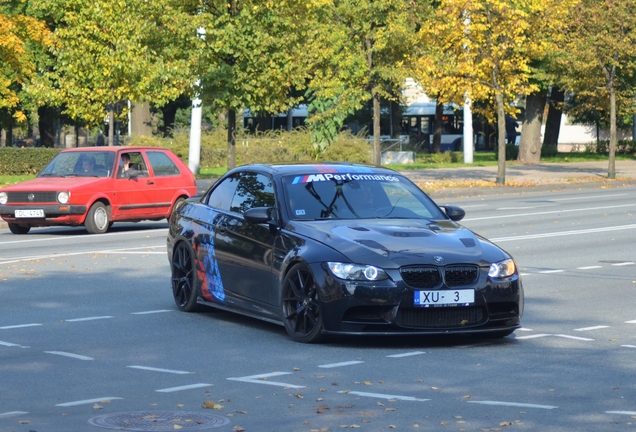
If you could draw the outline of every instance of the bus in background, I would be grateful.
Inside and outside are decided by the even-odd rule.
[[[422,147],[432,152],[435,117],[436,102],[415,102],[405,108],[402,117],[402,125],[403,133],[409,135],[409,141],[412,142],[422,143]],[[442,119],[442,132],[440,149],[442,152],[449,151],[461,151],[463,148],[463,113],[461,109],[456,111],[454,105],[445,105],[443,110]]]

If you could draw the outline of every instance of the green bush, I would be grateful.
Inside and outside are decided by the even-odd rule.
[[[512,144],[506,144],[505,150],[506,152],[506,160],[512,161],[518,159],[519,149],[518,145]],[[497,160],[498,156],[498,146],[496,146],[494,150],[495,152],[495,157]]]
[[[553,157],[557,156],[558,152],[558,150],[557,146],[551,145],[543,145],[541,149],[541,157]]]
[[[586,145],[585,152],[590,153],[595,153],[605,155],[609,155],[609,140],[601,140],[597,142],[591,142]],[[625,139],[623,140],[618,140],[616,147],[616,154],[636,154],[636,142],[631,139]]]
[[[52,148],[14,147],[5,147],[0,149],[0,175],[34,175],[40,172],[61,150]]]

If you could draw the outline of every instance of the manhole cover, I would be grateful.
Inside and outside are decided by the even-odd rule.
[[[115,413],[102,415],[89,419],[89,424],[100,427],[113,430],[140,431],[173,431],[177,429],[186,431],[203,430],[220,427],[226,425],[230,422],[227,418],[221,416],[194,412],[168,411],[140,411],[136,412],[129,412]]]

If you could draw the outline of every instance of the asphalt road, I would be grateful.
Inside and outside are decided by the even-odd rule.
[[[115,224],[112,233],[88,236],[82,228],[35,229],[25,237],[0,232],[0,432],[96,431],[126,425],[127,430],[206,430],[235,431],[434,430],[619,431],[636,429],[636,310],[632,307],[636,299],[636,187],[605,190],[596,188],[476,197],[439,197],[440,204],[460,205],[468,212],[463,224],[511,252],[521,270],[526,294],[525,327],[506,339],[492,341],[462,338],[339,338],[318,346],[290,342],[282,327],[227,313],[178,313],[170,294],[170,272],[165,251],[166,223]]]

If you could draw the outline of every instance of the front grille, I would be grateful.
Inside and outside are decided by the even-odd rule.
[[[8,198],[7,203],[44,203],[57,202],[57,192],[51,192],[38,191],[34,192],[7,192]],[[29,194],[33,194],[34,198],[31,200],[27,199]]]
[[[453,287],[469,285],[475,283],[478,277],[478,266],[449,266],[445,268],[444,278],[447,286],[449,287]]]
[[[404,308],[399,310],[396,317],[396,323],[400,326],[404,327],[425,329],[430,328],[453,328],[469,326],[478,324],[484,322],[484,310],[480,307],[439,307],[437,308]]]
[[[414,288],[432,288],[438,286],[441,282],[441,276],[438,268],[431,266],[422,266],[420,267],[409,267],[400,269],[400,271],[402,278],[407,285]]]

